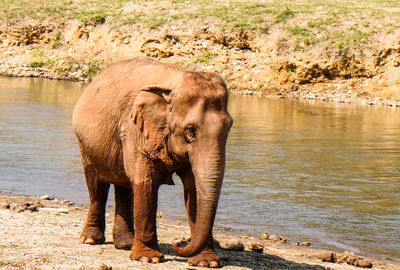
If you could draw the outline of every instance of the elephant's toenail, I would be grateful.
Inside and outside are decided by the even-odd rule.
[[[84,242],[86,244],[94,245],[95,244],[95,240],[91,238],[87,238]]]
[[[209,265],[210,268],[217,268],[222,266],[222,264],[217,261],[211,261]]]
[[[152,263],[157,264],[155,263],[160,263],[160,258],[158,257],[153,257],[151,260]]]
[[[208,261],[203,260],[199,262],[198,265],[200,267],[208,267],[209,265]]]
[[[143,263],[149,263],[150,262],[150,258],[143,256],[141,257],[140,257],[139,261]]]

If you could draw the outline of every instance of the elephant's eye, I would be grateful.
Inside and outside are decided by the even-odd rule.
[[[185,128],[185,136],[188,142],[191,143],[195,140],[196,136],[196,130],[194,126],[192,125],[190,125]]]

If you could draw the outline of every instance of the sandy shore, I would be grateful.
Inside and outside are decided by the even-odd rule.
[[[188,227],[175,225],[161,218],[158,219],[158,232],[161,249],[165,254],[166,262],[157,265],[145,264],[129,260],[129,251],[115,249],[112,243],[112,230],[113,214],[110,210],[107,215],[106,243],[101,245],[84,245],[79,243],[79,235],[86,218],[87,206],[83,205],[76,205],[66,201],[60,202],[55,199],[41,199],[37,197],[0,193],[0,258],[0,269],[198,269],[188,265],[185,258],[178,257],[174,255],[170,244],[174,238],[188,236]],[[360,269],[360,266],[376,269],[400,269],[400,262],[379,260],[371,258],[362,258],[354,254],[348,253],[339,254],[325,250],[318,250],[287,241],[275,239],[271,236],[263,240],[229,235],[216,231],[214,236],[221,246],[217,251],[224,263],[224,269]]]

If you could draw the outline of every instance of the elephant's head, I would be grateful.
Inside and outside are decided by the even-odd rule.
[[[188,72],[175,89],[167,85],[148,86],[140,91],[135,101],[135,110],[133,116],[138,132],[142,134],[140,141],[144,154],[152,158],[157,158],[167,163],[177,164],[190,170],[195,180],[197,199],[197,209],[195,226],[191,242],[183,249],[174,243],[174,250],[177,255],[186,257],[195,255],[203,249],[211,234],[221,189],[225,166],[225,149],[228,133],[233,121],[227,110],[227,90],[225,84],[219,76],[210,73],[194,72]]]

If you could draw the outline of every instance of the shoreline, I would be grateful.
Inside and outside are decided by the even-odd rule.
[[[257,91],[228,89],[230,94],[236,95],[255,96],[270,98],[281,99],[296,100],[306,102],[323,102],[341,104],[369,106],[382,106],[396,109],[400,109],[400,101],[392,100],[383,100],[376,97],[371,99],[348,97],[341,95],[335,97],[330,93],[320,93],[316,92],[311,89],[303,91],[300,95],[292,92],[284,93],[280,92],[274,93],[269,93]],[[27,67],[13,68],[12,72],[6,71],[0,62],[0,76],[14,78],[32,78],[68,81],[80,83],[89,83],[92,81],[87,78],[71,78],[67,76],[62,76],[56,75],[52,72],[46,69],[36,69]],[[346,81],[340,81],[342,82],[330,83],[333,87]]]
[[[156,265],[152,265],[129,261],[129,251],[115,249],[112,243],[112,229],[113,211],[107,208],[106,244],[92,246],[79,244],[79,234],[85,222],[88,206],[84,204],[75,204],[68,201],[61,201],[48,197],[41,197],[0,192],[0,215],[3,222],[0,226],[0,267],[7,269],[111,269],[126,269],[130,267],[137,269],[189,269],[185,258],[175,256],[172,251],[171,243],[174,237],[189,237],[188,227],[179,225],[159,217],[157,221],[159,241],[162,252],[166,254],[166,262]],[[400,269],[400,262],[395,260],[362,257],[350,252],[338,253],[328,250],[317,249],[310,247],[310,243],[292,243],[282,236],[263,234],[258,238],[228,234],[214,229],[214,236],[218,243],[217,252],[223,261],[224,269],[361,269],[361,267],[377,269]]]

